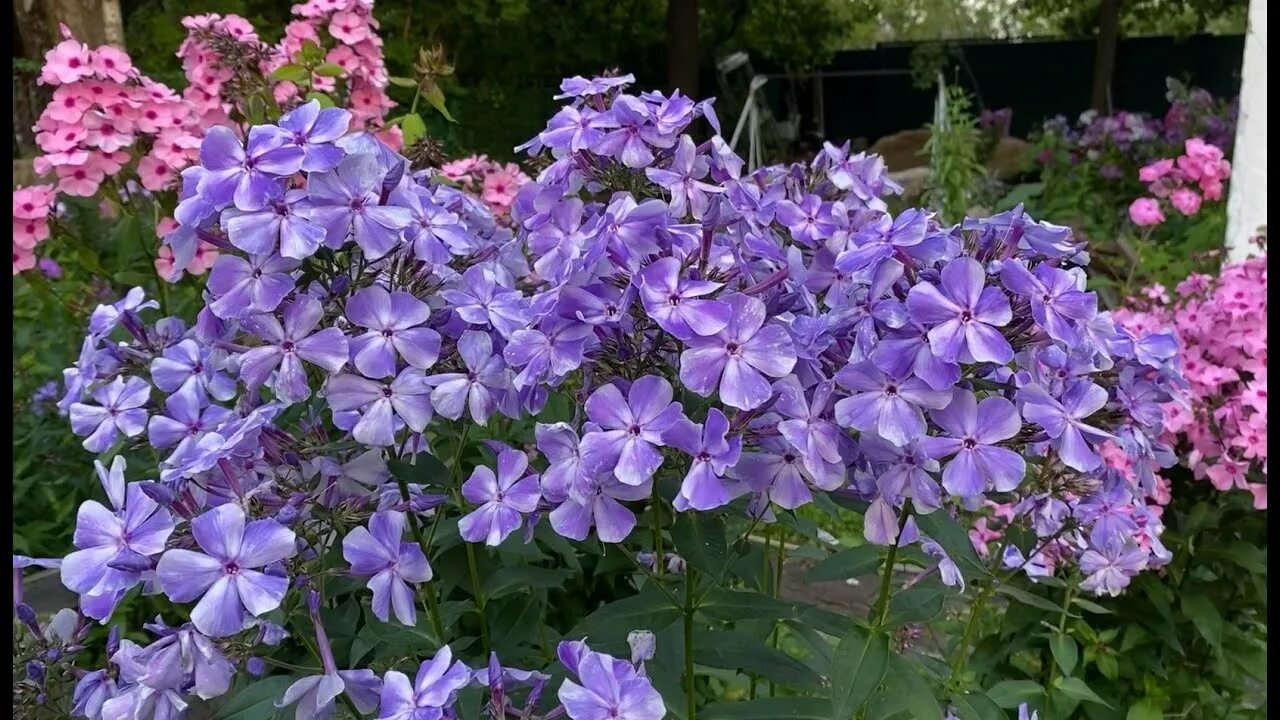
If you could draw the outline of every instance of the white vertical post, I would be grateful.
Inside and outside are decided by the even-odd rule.
[[[1267,57],[1266,0],[1250,0],[1244,55],[1238,124],[1232,161],[1233,166],[1229,189],[1226,247],[1229,262],[1242,260],[1257,252],[1250,241],[1257,229],[1267,223]]]

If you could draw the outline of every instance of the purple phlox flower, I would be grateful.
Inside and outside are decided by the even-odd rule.
[[[295,705],[294,720],[327,720],[335,714],[337,697],[345,692],[361,714],[372,713],[378,706],[383,681],[369,669],[337,670],[320,675],[306,676],[295,681],[274,704],[278,709]]]
[[[159,307],[159,303],[154,300],[146,300],[144,288],[136,287],[128,291],[124,298],[110,305],[98,305],[91,315],[88,326],[90,337],[96,340],[104,337],[113,331],[120,323],[125,315],[131,313],[135,315],[145,309],[154,309]]]
[[[180,446],[181,452],[176,451],[161,464],[161,479],[167,482],[180,477],[191,477],[210,470],[219,465],[221,460],[236,457],[256,456],[262,447],[259,438],[262,428],[274,418],[282,407],[276,403],[271,403],[255,409],[244,417],[230,420],[213,432],[207,432],[200,436],[196,442]]]
[[[910,290],[906,303],[912,319],[922,324],[933,326],[928,335],[932,351],[944,361],[1007,363],[1013,356],[1012,348],[997,328],[1006,325],[1012,317],[1009,301],[998,287],[985,287],[985,271],[977,261],[968,257],[960,257],[948,263],[941,272],[941,289],[928,282],[920,282]]]
[[[1125,482],[1115,472],[1108,472],[1102,488],[1077,503],[1073,513],[1080,524],[1089,527],[1089,544],[1099,547],[1134,537],[1140,528],[1133,515],[1135,503],[1133,495],[1127,487]]]
[[[815,247],[834,235],[840,228],[833,203],[824,201],[818,195],[806,194],[797,202],[782,200],[777,203],[775,214],[777,221],[787,227],[796,242],[806,247]]]
[[[555,157],[564,157],[569,154],[594,148],[603,140],[606,130],[617,127],[617,124],[608,112],[603,113],[589,107],[565,106],[550,119],[545,130],[538,134],[537,138],[547,147],[551,148]]]
[[[949,390],[960,378],[960,369],[957,363],[943,360],[933,353],[924,330],[916,323],[908,323],[904,328],[887,332],[870,352],[870,360],[880,369],[891,376],[900,377],[914,375],[925,381],[934,390]]]
[[[497,546],[521,524],[523,514],[535,511],[540,497],[538,476],[534,473],[526,474],[528,459],[524,452],[509,450],[498,454],[496,474],[486,466],[477,466],[462,488],[462,494],[470,502],[481,506],[459,520],[459,531],[463,539],[469,542],[483,542],[490,546]]]
[[[137,679],[139,683],[155,688],[190,688],[190,692],[205,700],[224,695],[229,689],[237,669],[209,638],[186,625],[176,629],[170,629],[159,639],[136,654],[133,659],[144,668],[144,674]]]
[[[669,97],[659,92],[641,92],[641,99],[653,105],[652,111],[653,125],[645,134],[647,140],[660,147],[670,147],[672,137],[686,128],[697,116],[697,111],[710,111],[710,104],[696,103],[675,88]],[[715,118],[712,113],[709,118]]]
[[[485,332],[469,330],[464,332],[457,342],[458,353],[463,362],[465,372],[444,373],[430,376],[426,382],[435,388],[431,391],[431,403],[441,416],[454,420],[460,419],[467,410],[475,423],[485,425],[497,406],[497,396],[506,393],[511,386],[506,367],[501,357],[493,353],[492,338]]]
[[[414,593],[409,585],[428,581],[434,575],[418,543],[402,541],[407,516],[403,512],[384,511],[373,513],[366,528],[359,525],[343,538],[343,556],[351,566],[350,573],[358,577],[370,577],[367,586],[373,593],[372,608],[375,616],[387,623],[392,608],[399,622],[411,627],[416,624]]]
[[[71,404],[83,399],[84,392],[98,376],[99,368],[99,360],[102,356],[102,352],[98,349],[96,341],[91,334],[83,340],[80,352],[77,359],[72,367],[63,369],[62,373],[65,392],[62,398],[58,401],[57,408],[61,414],[66,414]]]
[[[326,385],[325,396],[334,414],[350,411],[360,410],[360,417],[350,431],[356,441],[369,446],[383,447],[395,444],[396,420],[403,422],[412,432],[422,432],[432,417],[431,388],[423,371],[412,367],[407,367],[389,383],[376,381],[353,374],[344,374],[331,378]]]
[[[234,413],[226,408],[214,405],[202,408],[200,403],[191,394],[177,393],[165,399],[165,414],[157,414],[151,417],[148,426],[148,442],[157,449],[162,449],[177,445],[174,453],[185,453],[189,451],[188,446],[196,443],[204,433],[215,430],[234,417]]]
[[[430,318],[431,310],[428,305],[406,291],[389,292],[377,284],[361,290],[348,300],[345,307],[345,316],[355,326],[367,328],[367,332],[352,338],[350,345],[352,363],[361,374],[371,378],[383,378],[396,374],[397,357],[402,357],[410,366],[424,370],[433,366],[440,354],[441,336],[434,330],[421,326]]]
[[[1147,366],[1158,369],[1164,368],[1177,357],[1178,345],[1177,336],[1171,332],[1153,333],[1135,339],[1132,345],[1134,358],[1139,362]]]
[[[180,720],[186,716],[189,704],[182,699],[181,694],[186,689],[178,686],[155,687],[140,680],[149,673],[147,665],[137,659],[144,650],[128,639],[120,641],[120,648],[111,657],[111,662],[119,668],[118,679],[119,684],[115,695],[103,701],[100,716],[104,720]]]
[[[313,255],[325,239],[326,234],[324,228],[310,221],[305,212],[303,202],[308,195],[305,190],[289,190],[281,198],[271,199],[262,209],[249,211],[228,208],[221,214],[221,224],[231,244],[251,255],[269,255],[278,251],[284,257],[297,260],[303,260]]]
[[[1000,278],[1005,287],[1017,294],[1030,298],[1033,317],[1052,338],[1068,345],[1078,345],[1082,339],[1077,326],[1081,323],[1086,323],[1097,313],[1097,297],[1095,293],[1081,291],[1079,282],[1083,277],[1041,262],[1032,272],[1016,260],[1003,263]]]
[[[191,339],[186,339],[166,348],[161,356],[154,359],[150,364],[151,379],[159,390],[168,393],[188,394],[203,405],[209,396],[222,401],[230,400],[236,396],[236,383],[231,377],[220,369],[225,353],[210,350]]]
[[[580,649],[567,649],[563,641],[559,647],[560,659],[577,679],[566,679],[559,688],[558,696],[570,720],[659,720],[666,716],[666,708],[660,695],[653,687],[649,679],[641,675],[632,664],[605,654],[592,651],[583,644]]]
[[[891,503],[898,504],[905,498],[912,498],[913,509],[923,514],[930,513],[941,506],[941,493],[938,483],[933,474],[938,472],[939,464],[922,449],[923,438],[898,447],[872,434],[864,434],[859,440],[859,447],[869,462],[881,495]]]
[[[616,128],[607,133],[593,148],[597,153],[618,158],[627,168],[638,169],[649,165],[655,160],[649,144],[656,140],[662,142],[668,139],[651,131],[651,106],[634,96],[623,94],[616,97],[611,105],[610,112]],[[659,144],[658,147],[668,147],[675,142],[673,135],[666,144]]]
[[[429,720],[442,718],[438,711],[453,705],[457,692],[470,684],[471,672],[461,661],[453,662],[451,649],[445,644],[431,660],[423,662],[412,685],[406,675],[397,671],[388,671],[384,676],[378,720]]]
[[[898,511],[883,496],[872,501],[866,512],[864,522],[864,538],[870,543],[883,546],[892,545],[896,539],[900,545],[907,545],[914,542],[920,535],[913,518],[908,518],[899,535]]]
[[[1135,368],[1127,367],[1121,370],[1116,392],[1118,402],[1134,421],[1153,428],[1160,426],[1164,418],[1162,403],[1172,400],[1169,392],[1150,380],[1139,377]]]
[[[928,215],[923,211],[914,208],[905,210],[893,219],[887,213],[882,214],[855,234],[854,241],[857,246],[841,252],[836,259],[835,268],[842,273],[853,273],[871,265],[875,262],[896,255],[908,255],[911,249],[921,244],[924,240],[928,225]]]
[[[604,474],[594,477],[587,476],[578,479],[568,486],[565,498],[548,516],[554,531],[564,537],[579,541],[585,540],[593,525],[601,542],[619,543],[627,538],[636,525],[636,516],[618,501],[636,501],[648,498],[652,490],[652,481],[646,481],[638,485],[628,485],[620,482],[610,474]]]
[[[330,170],[338,165],[345,156],[345,152],[332,143],[347,133],[351,119],[351,112],[337,107],[322,108],[318,100],[312,100],[279,117],[278,125],[291,135],[287,142],[302,148],[305,154],[300,169],[309,172]]]
[[[1020,549],[1013,545],[1009,545],[1005,549],[1001,561],[1004,568],[1015,570],[1020,569],[1035,582],[1037,578],[1050,577],[1054,574],[1054,560],[1046,550],[1038,553],[1029,560],[1025,556]]]
[[[629,285],[624,289],[604,284],[593,284],[582,287],[567,286],[562,289],[557,306],[557,310],[563,318],[574,319],[589,325],[602,325],[616,323],[624,318],[635,294],[634,287]]]
[[[710,396],[719,387],[719,397],[728,406],[745,410],[756,408],[768,400],[773,391],[766,376],[778,378],[791,372],[797,360],[792,340],[784,328],[774,324],[766,325],[766,306],[760,299],[736,293],[723,301],[730,309],[729,321],[725,327],[712,336],[690,338],[680,360],[680,379],[685,386],[702,396]]]
[[[295,284],[291,273],[299,267],[298,261],[276,255],[251,256],[248,260],[226,253],[220,255],[210,273],[208,288],[216,298],[208,307],[220,319],[235,319],[250,314],[273,312],[289,293],[293,292]]]
[[[582,76],[575,76],[563,79],[559,87],[561,92],[553,97],[553,99],[579,98],[595,95],[605,94],[611,90],[620,88],[635,82],[635,76],[629,73],[624,75],[609,77],[599,77],[588,79]]]
[[[901,446],[924,435],[926,426],[921,407],[940,410],[950,402],[951,392],[934,390],[921,379],[914,377],[896,377],[885,374],[868,361],[848,365],[839,371],[835,378],[839,385],[853,393],[849,396],[836,402],[834,410],[837,423],[842,426],[875,433],[894,445]]]
[[[965,581],[957,565],[950,557],[940,544],[930,538],[926,538],[922,541],[921,548],[924,553],[938,560],[938,569],[943,583],[950,587],[959,587],[959,591],[963,593],[965,589]]]
[[[752,450],[744,451],[739,460],[729,471],[729,475],[760,496],[760,504],[774,503],[785,509],[795,509],[812,502],[812,494],[806,481],[810,476],[803,462],[799,451],[782,438],[766,437],[754,444]]]
[[[308,479],[318,476],[317,480],[319,485],[324,488],[320,498],[322,503],[331,507],[349,497],[367,497],[377,488],[390,480],[389,470],[380,450],[370,449],[342,464],[328,457],[319,457],[309,462],[304,460],[302,467],[304,477]],[[396,492],[399,499],[398,488]]]
[[[636,276],[639,294],[648,315],[663,329],[682,340],[718,333],[728,325],[732,314],[730,306],[725,301],[702,299],[720,288],[722,284],[683,277],[680,261],[673,257],[666,257],[651,263]]]
[[[393,204],[407,208],[411,215],[411,220],[405,231],[405,241],[412,243],[415,257],[425,262],[444,264],[452,260],[454,255],[467,255],[472,251],[475,240],[471,233],[471,228],[460,219],[458,215],[437,203],[425,189],[414,187],[399,188],[391,193],[389,200]]]
[[[1132,538],[1118,538],[1100,547],[1090,547],[1084,550],[1079,561],[1081,572],[1088,576],[1080,584],[1081,589],[1101,595],[1117,596],[1129,583],[1132,577],[1148,566],[1148,553],[1137,546]]]
[[[538,277],[547,281],[562,282],[583,266],[589,266],[603,250],[603,246],[597,237],[591,246],[599,249],[591,253],[592,259],[589,263],[586,251],[588,235],[584,226],[584,203],[576,197],[562,200],[551,209],[547,220],[529,233],[527,243],[529,252],[537,258],[533,265]]]
[[[1029,349],[1025,357],[1029,357],[1029,361],[1020,359],[1019,364],[1026,368],[1026,372],[1019,372],[1014,375],[1014,381],[1018,386],[1038,385],[1053,394],[1060,394],[1065,387],[1080,378],[1091,375],[1098,370],[1093,361],[1092,354],[1077,347],[1068,351],[1055,344],[1035,351]]]
[[[774,220],[778,203],[786,199],[786,187],[781,183],[766,183],[763,188],[755,180],[755,175],[728,184],[726,196],[733,208],[749,222],[761,228],[768,226]]]
[[[200,149],[200,164],[207,171],[198,182],[198,193],[206,201],[217,208],[232,203],[240,210],[259,210],[284,191],[284,179],[300,171],[305,155],[304,149],[290,143],[290,133],[277,127],[268,125],[259,125],[249,128],[247,150],[231,129],[223,126],[214,126],[207,131]]]
[[[946,435],[923,438],[923,447],[932,458],[950,458],[942,473],[943,485],[950,494],[961,497],[978,496],[990,487],[1000,493],[1013,490],[1022,482],[1026,469],[1025,461],[1017,452],[995,445],[1016,436],[1022,428],[1022,421],[1014,404],[1003,397],[988,397],[979,402],[973,392],[956,388],[949,404],[944,408],[929,414]]]
[[[618,258],[618,263],[633,272],[639,269],[641,261],[662,251],[662,246],[658,244],[657,230],[668,225],[670,218],[670,211],[666,203],[658,199],[648,199],[639,203],[628,193],[618,193],[609,203],[604,212],[594,216],[583,228],[583,233],[594,236],[596,242],[605,245],[612,257]]]
[[[122,432],[127,439],[141,434],[146,428],[148,412],[144,407],[150,399],[151,386],[141,378],[117,376],[110,383],[100,386],[91,394],[98,406],[77,402],[70,405],[69,412],[70,421],[74,434],[86,437],[82,446],[90,452],[101,453],[107,450],[118,438]]]
[[[98,720],[102,717],[102,709],[104,704],[115,695],[117,691],[115,681],[105,668],[87,673],[78,680],[72,696],[72,712],[74,716]]]
[[[672,218],[683,219],[688,211],[696,219],[701,219],[706,211],[709,203],[708,194],[717,194],[724,191],[720,186],[701,181],[708,173],[707,159],[697,153],[693,140],[687,135],[682,135],[668,169],[646,168],[646,175],[651,181],[667,190],[671,195],[670,210]]]
[[[93,500],[86,501],[79,508],[73,542],[78,549],[66,556],[61,564],[62,584],[80,595],[103,598],[107,610],[105,614],[94,613],[90,616],[105,622],[120,595],[139,582],[142,573],[151,567],[151,557],[165,550],[165,545],[175,526],[172,516],[142,491],[142,487],[136,483],[126,486],[124,478],[125,460],[117,455],[109,472],[98,461],[94,463],[114,512]]]
[[[305,360],[319,366],[330,373],[336,373],[345,365],[348,357],[348,341],[340,329],[330,327],[311,333],[323,316],[323,309],[319,301],[312,297],[303,295],[284,307],[283,322],[270,314],[255,315],[245,320],[246,329],[267,341],[262,345],[251,349],[239,355],[240,377],[249,389],[257,388],[267,380],[272,371],[277,371],[273,389],[278,400],[287,405],[310,398],[311,390],[301,361]]]
[[[542,324],[541,329],[525,329],[515,331],[504,351],[504,359],[514,368],[523,368],[514,379],[514,384],[517,389],[528,387],[548,378],[556,379],[562,378],[582,364],[586,340],[592,333],[591,325],[552,319]]]
[[[300,212],[326,230],[325,245],[334,249],[340,248],[349,238],[353,239],[369,259],[381,258],[397,246],[402,232],[412,221],[410,210],[403,207],[380,204],[380,195],[385,173],[376,156],[369,154],[347,155],[336,168],[327,172],[310,174],[307,185],[310,207]]]
[[[1037,711],[1030,709],[1027,703],[1021,703],[1018,707],[1018,720],[1039,720]]]
[[[541,495],[549,502],[557,504],[565,501],[571,488],[594,481],[594,476],[585,467],[579,452],[579,435],[569,423],[560,422],[553,424],[536,423],[535,434],[537,448],[548,461],[548,466],[541,476]]]
[[[475,266],[464,272],[455,288],[441,291],[441,296],[453,306],[454,313],[464,321],[473,325],[491,326],[505,338],[509,338],[516,330],[527,327],[529,319],[528,303],[520,293],[497,284],[483,268]]]
[[[194,540],[204,552],[179,549],[168,550],[161,558],[156,570],[163,591],[174,602],[185,603],[200,599],[191,612],[191,618],[197,630],[212,637],[232,635],[246,628],[253,618],[278,608],[288,589],[288,577],[261,572],[257,569],[294,556],[297,552],[294,532],[272,519],[247,522],[244,510],[234,503],[227,503],[210,510],[190,521]]]
[[[611,469],[620,482],[630,485],[640,485],[653,476],[662,463],[661,453],[654,447],[666,445],[663,434],[683,416],[681,404],[672,402],[673,390],[667,379],[647,374],[633,383],[625,399],[616,385],[606,384],[595,390],[585,403],[588,418],[602,429],[585,433],[580,448],[583,462],[590,472],[602,472]]]
[[[691,467],[673,504],[677,512],[689,509],[710,510],[725,505],[742,492],[743,488],[731,479],[725,477],[728,469],[737,464],[741,456],[742,436],[728,436],[729,421],[719,409],[713,408],[708,411],[705,423],[700,427],[682,416],[664,433],[663,438],[667,444],[684,452],[692,457]]]
[[[778,397],[771,409],[786,418],[777,422],[777,428],[782,437],[798,452],[805,467],[817,486],[825,490],[833,490],[844,483],[844,470],[839,445],[843,433],[831,419],[832,399],[834,384],[826,380],[816,383],[808,393],[796,376],[787,376],[775,383],[773,387]]]
[[[1083,379],[1068,385],[1058,400],[1035,384],[1019,391],[1018,398],[1022,405],[1022,412],[1027,421],[1040,425],[1051,438],[1051,444],[1066,465],[1081,472],[1091,471],[1102,464],[1102,458],[1091,445],[1113,437],[1110,433],[1083,421],[1102,409],[1108,399],[1108,391],[1093,383]]]

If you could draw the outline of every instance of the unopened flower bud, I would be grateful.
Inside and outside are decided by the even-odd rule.
[[[631,650],[631,662],[636,665],[650,660],[654,657],[656,649],[656,638],[653,632],[644,630],[635,630],[628,633],[627,640]]]
[[[266,673],[266,664],[261,657],[250,657],[246,662],[246,671],[253,677],[260,677]]]

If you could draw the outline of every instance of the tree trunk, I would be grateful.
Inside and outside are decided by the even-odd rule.
[[[92,47],[109,44],[124,49],[124,33],[119,0],[15,0],[15,16],[20,21],[31,19],[37,15],[43,15],[36,33],[23,33],[47,48],[61,41],[59,24],[65,24],[77,39]]]
[[[1102,0],[1099,9],[1099,18],[1093,79],[1091,107],[1101,113],[1108,114],[1112,113],[1111,94],[1111,86],[1114,73],[1119,31],[1119,20],[1120,0]]]
[[[699,24],[697,0],[668,0],[666,23],[668,82],[670,90],[678,89],[685,95],[698,99],[699,59]]]
[[[1267,59],[1266,0],[1250,0],[1242,73],[1243,77],[1240,98],[1239,117],[1232,160],[1232,175],[1228,191],[1228,223],[1226,241],[1228,260],[1233,262],[1266,252],[1252,243],[1256,231],[1267,223]]]

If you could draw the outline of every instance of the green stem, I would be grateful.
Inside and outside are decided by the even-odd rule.
[[[887,554],[875,609],[875,621],[874,628],[878,630],[884,626],[888,616],[891,594],[892,574],[896,561],[901,538],[907,522],[912,514],[909,498],[904,503],[900,516],[896,534]]]
[[[971,609],[969,618],[959,644],[953,658],[952,665],[947,684],[958,682],[961,674],[964,670],[968,657],[968,647],[976,630],[978,619],[987,601],[993,593],[996,586],[993,582],[985,588],[978,596]]]
[[[650,582],[664,594],[672,604],[677,606],[682,604],[680,602],[670,590],[664,586],[659,578],[636,558],[634,554],[623,550],[623,554],[648,578]]]
[[[693,655],[694,647],[694,603],[696,580],[696,570],[691,566],[687,566],[686,573],[684,617],[684,654],[685,666],[684,673],[686,696],[687,720],[696,720],[696,705],[694,663]]]
[[[424,592],[427,596],[427,608],[433,630],[437,638],[441,643],[445,642],[444,629],[438,606],[437,590],[432,581],[428,580],[425,584]],[[423,535],[422,528],[414,511],[410,508],[406,506],[406,513],[412,534],[417,542],[425,558],[429,558],[429,544]],[[396,477],[401,496],[407,506],[410,502],[410,495],[407,482],[403,477]],[[440,515],[441,509],[437,508],[436,513]]]
[[[1057,675],[1057,660],[1050,651],[1046,681],[1044,685],[1044,713],[1046,718],[1051,717],[1051,707],[1052,699],[1051,692]],[[1064,634],[1069,613],[1070,605],[1074,595],[1075,587],[1069,583],[1066,589],[1062,608],[1057,628],[1059,634]]]
[[[783,575],[786,559],[786,549],[785,534],[780,532],[777,539],[776,558],[773,577],[772,592],[772,597],[776,599],[780,598],[782,590]],[[769,645],[776,650],[779,642],[779,633],[780,627],[776,622],[770,632]],[[770,679],[769,684],[769,697],[776,697],[776,684]]]
[[[486,603],[480,581],[474,550],[471,543],[464,543],[468,562],[468,570],[470,577],[472,589],[479,616],[482,646],[487,657],[491,648],[485,608]]]
[[[651,504],[651,519],[653,542],[653,548],[655,556],[655,573],[661,577],[665,565],[661,521],[661,499],[657,483],[654,482]]]

